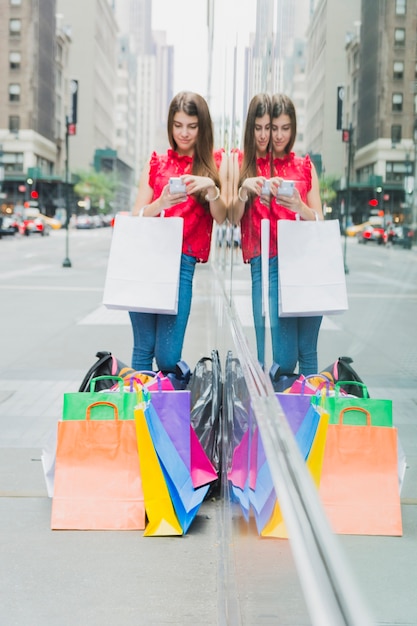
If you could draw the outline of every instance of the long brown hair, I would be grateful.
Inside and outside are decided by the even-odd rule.
[[[206,100],[198,94],[193,92],[182,91],[177,94],[171,102],[169,109],[167,123],[167,129],[170,146],[173,150],[177,150],[177,146],[173,136],[173,125],[175,112],[181,111],[190,116],[196,116],[198,119],[198,131],[196,143],[194,149],[192,172],[195,175],[210,177],[219,188],[220,186],[220,179],[213,155],[214,142],[213,127],[211,116]],[[208,207],[208,204],[205,200],[205,192],[196,195],[200,203]]]
[[[297,124],[295,107],[291,99],[287,96],[283,94],[274,94],[272,97],[272,121],[284,114],[289,116],[291,123],[291,138],[285,149],[285,153],[289,154],[294,146],[297,130]]]
[[[254,96],[249,104],[245,126],[243,148],[243,159],[239,179],[239,187],[245,179],[249,177],[254,177],[257,175],[256,152],[256,147],[254,139],[255,127],[257,118],[261,118],[266,114],[271,116],[272,106],[270,95],[265,93],[261,93]]]

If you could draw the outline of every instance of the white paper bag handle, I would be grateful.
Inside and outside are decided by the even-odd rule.
[[[150,205],[146,205],[142,207],[139,212],[138,217],[143,217],[144,215],[144,210]],[[165,215],[165,210],[162,210],[160,213],[160,217],[163,218]]]
[[[314,211],[315,215],[315,221],[319,221],[318,215],[316,211],[313,210],[315,209],[310,209]],[[296,220],[299,221],[301,220],[300,214],[297,211],[296,216]]]

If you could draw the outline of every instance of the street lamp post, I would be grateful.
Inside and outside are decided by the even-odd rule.
[[[414,178],[413,190],[412,219],[412,224],[415,229],[417,222],[417,117],[414,122],[414,131],[413,135],[414,145],[414,166],[413,170]]]
[[[65,172],[65,193],[66,215],[65,227],[66,229],[66,256],[63,262],[63,267],[72,267],[72,265],[69,256],[69,230],[70,214],[69,191],[69,120],[67,116],[66,121],[66,130],[65,141],[66,149]]]
[[[344,241],[344,268],[345,274],[348,274],[349,272],[346,259],[347,253],[347,233],[348,219],[350,207],[351,199],[351,187],[350,183],[351,173],[352,151],[352,147],[353,131],[352,124],[350,124],[348,129],[342,129],[342,138],[343,142],[348,143],[348,157],[346,181],[346,205],[344,211],[344,232],[345,236]]]

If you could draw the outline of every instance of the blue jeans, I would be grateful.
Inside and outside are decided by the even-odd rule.
[[[293,373],[298,361],[298,373],[306,375],[318,373],[317,345],[319,332],[322,320],[322,316],[280,318],[278,312],[278,257],[271,257],[269,261],[269,314],[270,318],[273,360],[280,366],[281,373],[286,374]],[[257,345],[258,360],[264,366],[265,344],[265,321],[262,315],[262,291],[261,258],[257,257],[251,260],[252,284],[252,299]]]
[[[258,256],[251,259],[250,263],[252,283],[252,309],[254,321],[257,352],[257,359],[263,368],[265,365],[265,318],[262,314],[262,281],[261,256]]]
[[[152,370],[154,358],[157,369],[166,372],[175,372],[175,367],[181,356],[186,328],[191,308],[192,294],[192,285],[196,262],[194,257],[182,254],[180,270],[180,278],[178,300],[178,310],[177,315],[129,312],[133,334],[132,367],[136,370]]]

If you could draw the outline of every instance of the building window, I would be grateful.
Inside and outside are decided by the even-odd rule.
[[[9,101],[12,102],[16,102],[20,101],[20,95],[21,91],[20,86],[19,84],[10,84],[9,87]]]
[[[405,44],[405,29],[403,28],[396,28],[395,30],[394,37],[394,41],[396,46],[402,46],[402,48]]]
[[[394,93],[392,97],[392,111],[397,112],[401,112],[403,109],[403,95],[400,93]]]
[[[10,0],[10,5],[13,6],[20,6],[22,4],[22,0]]]
[[[9,55],[9,68],[12,70],[19,69],[21,65],[21,53],[19,52],[10,52]]]
[[[395,61],[393,65],[393,78],[396,79],[403,79],[404,75],[404,63],[401,61]]]
[[[396,15],[405,15],[406,13],[406,0],[396,0],[396,4],[395,7],[396,7],[395,11]]]
[[[14,173],[23,172],[23,153],[4,152],[3,157],[3,161],[4,169],[6,173]]]
[[[386,174],[385,178],[386,182],[399,183],[403,183],[404,179],[407,174],[407,166],[406,162],[401,162],[386,162]]]
[[[401,142],[402,136],[402,126],[400,125],[392,125],[391,128],[391,138],[392,144],[396,144]]]
[[[9,24],[9,34],[12,36],[20,36],[21,34],[21,20],[19,19],[10,19]]]
[[[18,116],[9,116],[9,131],[13,133],[17,133],[20,129],[20,117]]]

